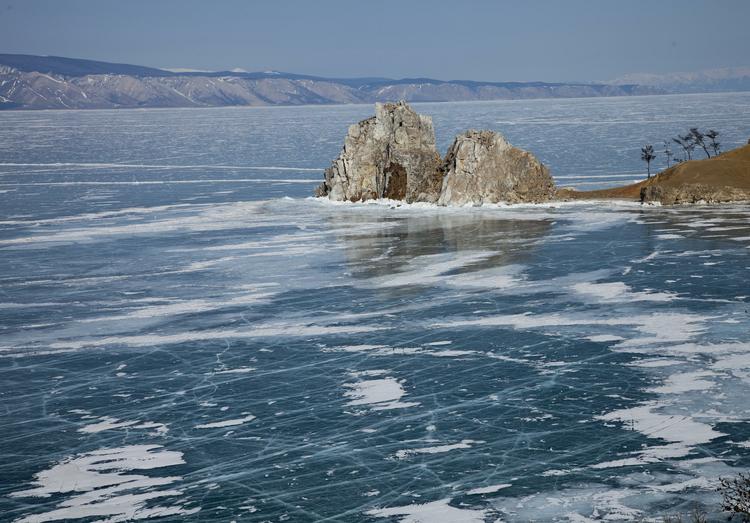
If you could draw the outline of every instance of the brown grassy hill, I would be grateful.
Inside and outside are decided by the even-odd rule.
[[[557,194],[558,199],[626,199],[648,201],[658,201],[664,204],[706,202],[718,202],[750,200],[750,144],[709,159],[695,160],[680,163],[656,175],[650,179],[634,184],[609,189],[589,191],[577,191],[569,189],[560,189]]]

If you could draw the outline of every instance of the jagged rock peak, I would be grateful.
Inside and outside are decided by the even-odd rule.
[[[501,134],[486,130],[480,131],[470,130],[457,136],[448,151],[443,166],[444,176],[439,203],[443,205],[456,205],[506,202],[510,203],[529,202],[543,202],[552,199],[555,194],[555,184],[547,168],[530,153],[512,146]]]
[[[342,151],[325,172],[325,180],[316,191],[316,196],[326,196],[332,200],[364,201],[372,199],[389,198],[413,202],[417,201],[434,202],[439,198],[442,183],[441,160],[435,145],[435,136],[431,118],[415,113],[404,100],[397,103],[376,104],[376,116],[350,126]]]

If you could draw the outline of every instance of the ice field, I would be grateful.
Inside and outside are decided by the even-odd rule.
[[[338,204],[310,197],[351,124],[374,113],[371,105],[161,110],[0,112],[0,521],[368,521],[436,522],[653,520],[700,506],[718,520],[717,480],[750,467],[750,205],[643,207],[632,202],[450,208],[392,203]],[[646,171],[638,150],[696,126],[719,130],[725,150],[750,139],[750,93],[623,98],[415,104],[416,111],[433,116],[441,152],[455,134],[468,128],[491,128],[539,156],[562,187],[598,188],[640,180]]]

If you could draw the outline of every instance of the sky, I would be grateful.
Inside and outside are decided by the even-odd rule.
[[[249,71],[273,70],[331,77],[422,77],[492,81],[603,81],[634,72],[661,73],[750,65],[750,0],[397,0],[271,0],[0,0],[0,52],[63,56],[168,68],[223,70],[239,68]]]

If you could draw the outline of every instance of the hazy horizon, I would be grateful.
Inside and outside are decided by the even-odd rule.
[[[688,72],[718,68],[747,66],[748,37],[743,23],[750,14],[750,3],[736,0],[714,2],[666,1],[653,5],[642,0],[623,4],[577,0],[564,3],[541,1],[517,4],[476,1],[458,6],[443,3],[438,6],[419,0],[404,5],[388,0],[377,5],[347,3],[339,0],[314,3],[293,1],[280,4],[227,1],[216,4],[186,1],[107,3],[85,0],[62,2],[47,0],[6,1],[0,3],[0,52],[59,56],[142,65],[164,69],[280,71],[334,78],[367,77],[407,78],[426,77],[444,80],[582,82],[607,81],[626,74]]]

